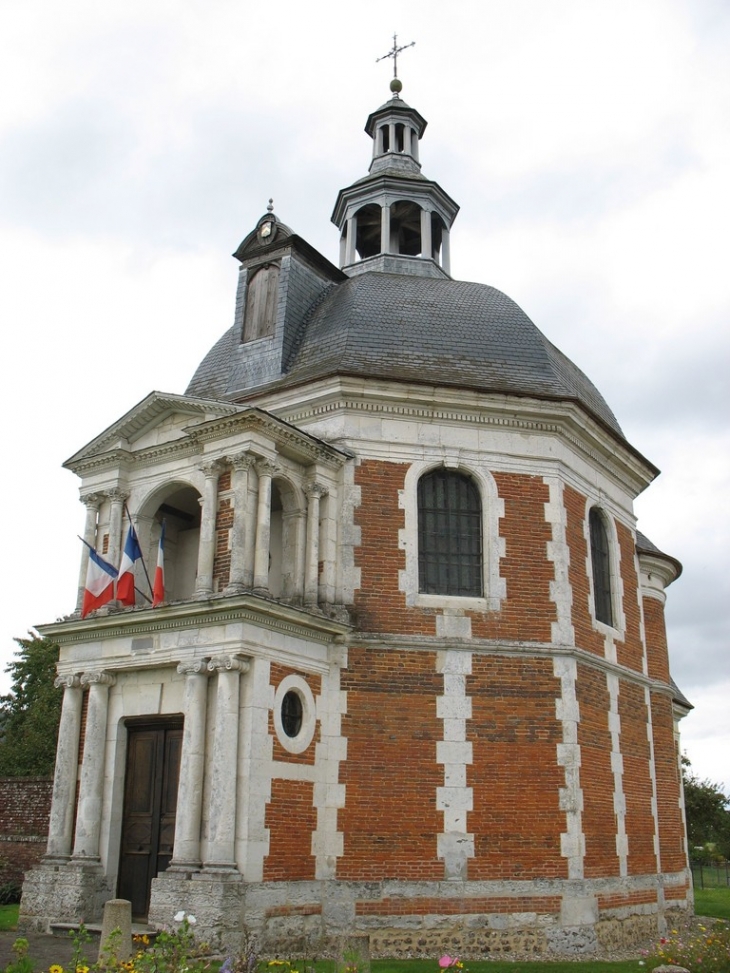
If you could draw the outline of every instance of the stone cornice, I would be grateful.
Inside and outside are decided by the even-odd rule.
[[[410,651],[461,651],[484,655],[551,659],[557,657],[572,658],[581,664],[600,671],[613,673],[620,678],[674,698],[677,690],[671,684],[651,678],[641,672],[611,661],[576,646],[566,644],[472,638],[464,639],[435,636],[395,636],[355,632],[350,639],[350,646],[361,644],[383,651],[389,650]]]
[[[291,423],[298,424],[348,412],[425,421],[489,427],[559,436],[594,465],[598,463],[618,482],[637,496],[658,474],[659,470],[626,441],[618,438],[571,400],[536,399],[498,394],[460,392],[448,389],[425,388],[389,383],[370,385],[362,380],[338,378],[334,381],[321,381],[304,400],[299,389],[295,405],[291,400],[292,392],[272,400],[273,392],[267,401]]]
[[[278,418],[261,409],[251,408],[201,424],[185,430],[199,443],[215,442],[246,430],[258,431],[271,438],[280,452],[295,454],[300,462],[318,462],[335,469],[341,467],[350,455],[340,448],[331,445],[297,428],[289,422]]]
[[[156,608],[145,607],[125,610],[93,618],[81,619],[77,616],[71,616],[59,622],[36,626],[37,630],[60,645],[86,643],[106,639],[148,635],[152,633],[209,627],[232,622],[248,622],[294,637],[326,644],[344,638],[351,630],[351,626],[333,620],[317,612],[312,612],[249,594],[236,596],[215,596],[206,600],[181,602]]]

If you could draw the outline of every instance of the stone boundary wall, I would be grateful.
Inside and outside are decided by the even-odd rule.
[[[39,862],[46,850],[52,791],[52,778],[0,778],[0,885],[13,881],[22,882],[24,873]]]

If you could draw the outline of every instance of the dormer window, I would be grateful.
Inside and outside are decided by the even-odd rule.
[[[279,265],[271,263],[261,266],[254,271],[249,279],[247,287],[245,315],[243,329],[243,341],[247,342],[261,338],[273,336],[275,330],[278,288]]]

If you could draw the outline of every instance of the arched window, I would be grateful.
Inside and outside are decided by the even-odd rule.
[[[483,597],[482,518],[480,494],[474,481],[464,474],[445,469],[439,469],[421,477],[418,483],[418,517],[419,591],[423,593],[475,597]]]
[[[594,611],[596,620],[612,626],[613,620],[609,539],[604,519],[599,509],[594,507],[590,509],[589,520],[590,540],[594,595]]]

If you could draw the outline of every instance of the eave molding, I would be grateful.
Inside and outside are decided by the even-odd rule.
[[[180,602],[155,608],[146,607],[116,611],[86,619],[74,615],[53,623],[35,626],[38,632],[60,645],[79,644],[110,639],[149,635],[153,633],[210,627],[232,622],[246,622],[309,641],[325,644],[343,641],[352,630],[351,626],[337,621],[318,612],[312,612],[249,594],[238,596],[217,595],[205,600]]]
[[[576,403],[569,400],[546,400],[497,394],[474,393],[467,405],[439,389],[431,388],[425,395],[423,388],[380,384],[375,388],[360,380],[338,380],[336,384],[320,383],[306,402],[289,405],[284,397],[268,406],[296,425],[310,422],[343,412],[377,414],[387,417],[501,428],[518,432],[536,432],[560,437],[593,465],[598,464],[618,482],[637,495],[645,489],[660,471],[628,443],[622,442],[608,432]]]

